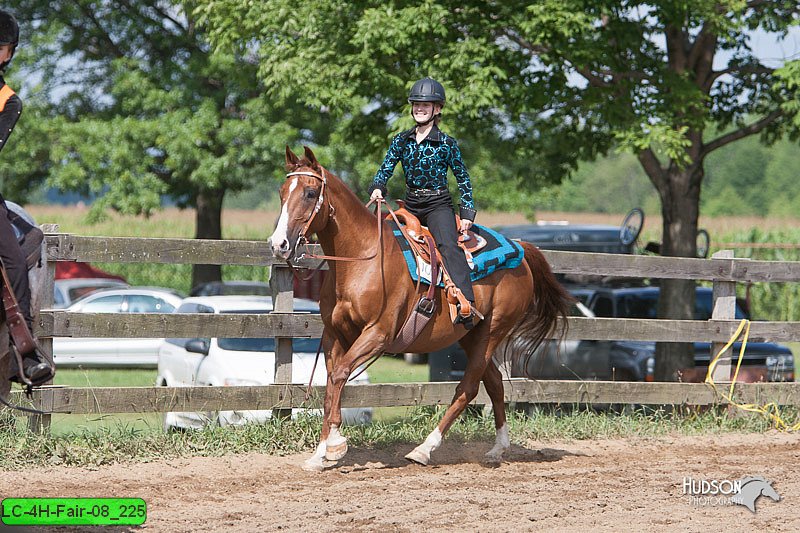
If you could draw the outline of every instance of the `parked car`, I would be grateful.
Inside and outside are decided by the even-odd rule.
[[[54,360],[57,366],[62,368],[79,367],[125,367],[156,368],[158,358],[158,350],[163,338],[89,338],[55,337],[53,341]],[[65,310],[71,313],[171,313],[179,306],[183,298],[179,293],[168,289],[130,287],[122,289],[111,289],[96,291],[78,300]]]
[[[215,281],[200,284],[194,287],[190,292],[190,296],[242,295],[254,295],[271,296],[271,290],[269,284],[265,282],[251,281]]]
[[[82,297],[95,291],[101,289],[120,289],[130,286],[125,282],[108,278],[71,278],[67,279],[57,279],[54,283],[54,308],[66,308]]]
[[[656,286],[642,287],[597,287],[575,288],[570,291],[599,317],[626,318],[656,318],[660,288]],[[772,381],[794,381],[794,356],[789,348],[780,344],[764,342],[747,342],[738,379],[745,382]],[[610,365],[622,373],[621,379],[653,381],[655,342],[615,341],[591,341],[595,343],[609,342]],[[708,342],[695,342],[694,346],[695,368],[683,370],[683,381],[703,381],[712,355],[712,344]],[[708,287],[696,287],[694,320],[707,320],[711,318],[713,306],[712,289]],[[735,319],[751,319],[741,301],[736,301]],[[734,357],[738,357],[741,343],[735,343],[731,348]]]
[[[157,385],[177,387],[196,386],[252,386],[273,384],[275,369],[275,340],[271,338],[167,338],[159,349]],[[208,296],[186,298],[176,312],[181,313],[270,313],[273,308],[271,297],[260,296]],[[244,410],[203,413],[195,412],[167,412],[164,423],[165,428],[198,428],[210,423],[233,425],[267,420],[271,415],[271,410]],[[319,339],[293,339],[292,382],[307,385],[311,377]],[[369,423],[372,418],[372,408],[347,408],[342,410],[343,417],[347,423]],[[318,303],[308,300],[294,299],[295,312],[319,313]],[[322,353],[313,375],[313,385],[325,385],[327,376]],[[367,372],[363,372],[351,383],[355,385],[369,383]]]
[[[538,379],[585,379],[631,381],[653,381],[655,342],[639,341],[604,341],[582,340],[564,342],[556,352],[556,342],[549,342],[527,361],[527,366],[518,365],[512,369],[512,376],[527,376]],[[632,318],[656,318],[660,289],[654,286],[614,287],[597,286],[593,287],[574,287],[569,290],[583,305],[574,307],[587,317]],[[748,341],[738,380],[745,382],[772,381],[794,381],[794,356],[789,348],[780,344]],[[430,353],[430,381],[459,381],[463,375],[466,363],[466,356],[457,344],[438,352]],[[704,379],[711,356],[712,344],[707,342],[696,342],[694,346],[696,368],[683,370],[683,381],[700,381]],[[695,320],[707,320],[711,317],[712,303],[712,289],[699,286],[696,291]],[[749,318],[743,307],[737,302],[736,319]],[[735,343],[731,348],[737,358],[742,343]]]

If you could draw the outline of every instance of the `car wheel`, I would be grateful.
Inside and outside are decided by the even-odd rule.
[[[406,363],[411,364],[428,364],[428,353],[404,353],[403,356]]]

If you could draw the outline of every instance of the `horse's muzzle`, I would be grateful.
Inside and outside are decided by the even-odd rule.
[[[283,238],[279,243],[275,243],[270,239],[268,242],[272,250],[275,257],[285,260],[289,258],[291,254],[291,247],[288,239]]]

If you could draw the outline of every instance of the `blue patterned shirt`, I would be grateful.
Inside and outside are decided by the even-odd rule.
[[[407,187],[414,189],[447,189],[447,173],[448,167],[452,169],[456,179],[460,195],[461,217],[474,221],[475,211],[470,176],[463,162],[460,150],[455,139],[433,126],[427,137],[419,145],[416,140],[416,127],[396,135],[393,139],[383,162],[375,176],[370,191],[380,189],[386,196],[386,184],[392,175],[398,162],[402,162]]]

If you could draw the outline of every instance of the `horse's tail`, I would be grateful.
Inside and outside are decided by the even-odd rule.
[[[530,269],[533,280],[533,296],[523,317],[510,333],[508,338],[512,354],[512,364],[516,369],[521,364],[526,373],[529,360],[546,339],[556,337],[559,342],[566,336],[568,325],[566,318],[575,299],[558,281],[545,257],[535,245],[525,242],[519,242],[524,250],[524,257]]]

